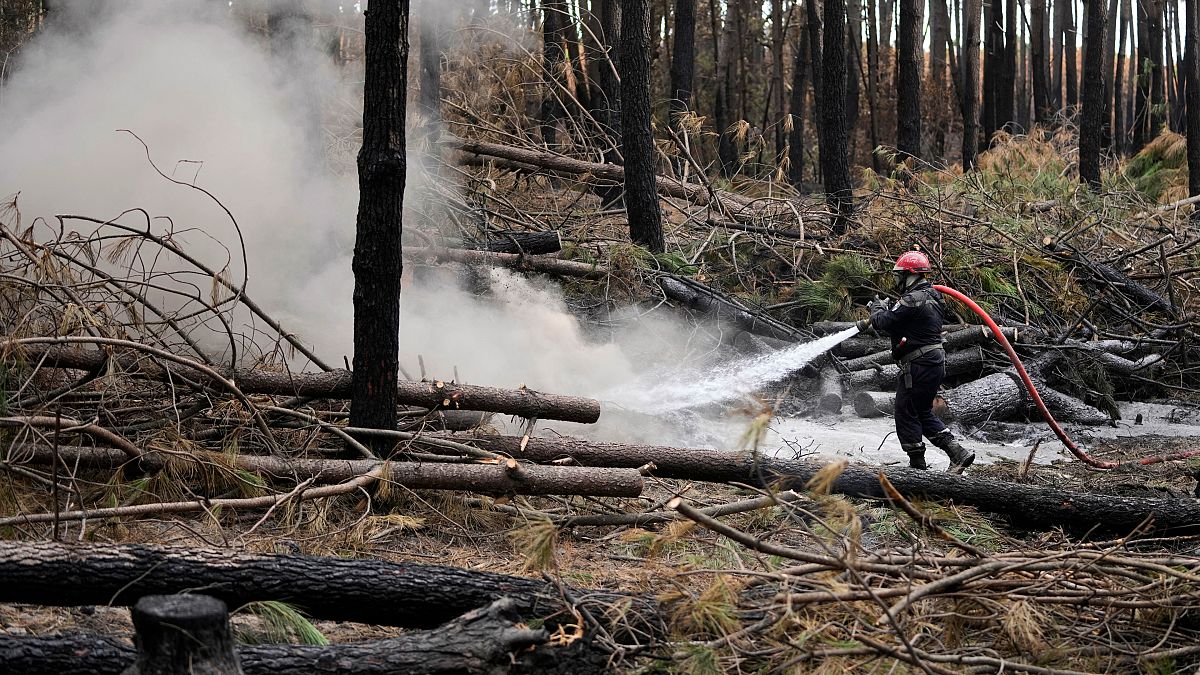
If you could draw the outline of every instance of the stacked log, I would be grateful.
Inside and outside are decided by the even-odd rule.
[[[946,382],[952,385],[941,392],[935,410],[943,419],[970,426],[1038,415],[1036,408],[1023,383],[995,341],[990,331],[982,326],[953,326],[944,333],[943,342],[946,349]],[[1138,354],[1139,346],[1129,341],[1113,340],[1097,341],[1061,340],[1054,344],[1045,332],[1021,327],[1006,327],[1001,330],[1010,342],[1018,344],[1024,353],[1023,361],[1044,401],[1058,420],[1086,424],[1111,423],[1110,417],[1093,406],[1054,388],[1054,382],[1049,373],[1051,366],[1081,354],[1101,365],[1114,377],[1126,377],[1154,369],[1162,363],[1162,354]],[[889,349],[864,354],[865,346],[878,346],[878,340],[863,336],[837,351],[842,356],[852,356],[841,361],[843,383],[851,392],[855,412],[862,418],[894,415],[894,392],[901,373]],[[836,326],[816,327],[817,332],[824,332]]]

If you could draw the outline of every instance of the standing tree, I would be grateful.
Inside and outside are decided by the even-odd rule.
[[[791,185],[799,190],[803,188],[805,160],[804,154],[805,146],[805,130],[806,112],[805,108],[808,73],[810,66],[809,52],[805,34],[806,27],[802,25],[799,32],[799,37],[793,46],[794,56],[794,64],[792,78],[792,89],[790,99],[790,113],[792,117],[792,125],[788,145],[788,163],[789,181]]]
[[[1052,116],[1049,76],[1049,33],[1047,29],[1047,9],[1046,0],[1031,0],[1032,4],[1030,12],[1030,45],[1029,49],[1034,113],[1034,118],[1037,123],[1048,123]]]
[[[680,115],[688,111],[691,107],[694,68],[696,59],[695,48],[695,8],[696,0],[675,0],[675,22],[673,48],[670,67],[671,93],[669,108],[672,124],[676,123]]]
[[[651,22],[649,0],[622,0],[620,36],[621,122],[625,171],[624,198],[629,221],[631,240],[654,253],[662,253],[665,248],[662,229],[661,212],[656,189],[655,149],[651,126],[650,81],[650,48]]]
[[[822,91],[820,136],[820,160],[827,202],[833,214],[833,231],[837,234],[847,233],[853,209],[853,197],[848,154],[848,131],[845,112],[847,60],[843,51],[835,47],[825,49],[822,58]],[[847,17],[845,0],[826,0],[824,8],[824,21],[823,44],[827,46],[840,46],[846,44],[845,30]]]
[[[431,3],[426,3],[418,13],[419,65],[420,71],[418,107],[423,122],[431,129],[436,128],[441,121],[440,107],[441,103],[441,55],[439,10],[435,10]]]
[[[1186,120],[1187,156],[1189,171],[1189,196],[1200,195],[1200,13],[1199,0],[1185,0],[1186,39],[1184,54],[1184,63],[1186,94]],[[1192,212],[1194,220],[1200,212],[1200,208]]]
[[[919,159],[921,155],[921,74],[923,69],[922,22],[922,9],[925,0],[899,0],[899,31],[897,36],[898,58],[897,87],[897,146],[902,158],[910,157]]]
[[[402,268],[402,213],[405,178],[405,102],[407,78],[409,0],[375,0],[365,12],[365,69],[362,144],[357,160],[360,195],[352,266],[355,283],[353,294],[354,345],[350,426],[386,429],[395,429],[399,346],[399,310]]]
[[[1094,190],[1099,190],[1101,185],[1100,154],[1106,109],[1103,70],[1107,14],[1104,0],[1085,0],[1085,26],[1083,88],[1079,136],[1079,178]]]
[[[963,117],[962,158],[962,165],[964,170],[974,167],[979,142],[979,61],[981,0],[963,0],[963,25],[964,37],[962,43],[961,70],[960,109]]]
[[[543,142],[552,147],[557,144],[557,128],[558,120],[565,112],[562,100],[566,90],[564,72],[570,66],[567,62],[566,37],[568,26],[568,18],[566,0],[543,0],[542,5],[543,35],[543,58],[542,63],[543,75],[546,79],[546,89],[539,111],[539,118]]]

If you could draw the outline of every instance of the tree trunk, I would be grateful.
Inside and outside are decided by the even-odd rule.
[[[820,371],[820,394],[818,408],[824,412],[840,413],[843,403],[842,378],[835,368],[829,365]]]
[[[770,51],[772,59],[770,90],[770,112],[775,113],[768,118],[774,133],[773,159],[776,165],[782,159],[785,146],[784,125],[786,114],[784,102],[785,85],[784,80],[784,19],[783,0],[771,0],[771,34]]]
[[[1066,97],[1068,106],[1077,106],[1079,101],[1078,92],[1078,85],[1077,58],[1078,44],[1076,18],[1074,10],[1075,0],[1058,0],[1064,4],[1064,18],[1066,22],[1064,26],[1064,46]]]
[[[848,131],[844,107],[846,95],[846,59],[843,53],[831,48],[824,51],[822,62],[822,94],[820,138],[821,142],[820,159],[827,204],[833,215],[833,232],[839,236],[848,232],[853,210],[853,197],[848,154]],[[826,46],[846,44],[846,0],[825,0],[823,42]]]
[[[61,606],[98,605],[131,605],[144,595],[173,594],[198,588],[234,607],[250,602],[273,600],[288,602],[313,618],[430,629],[504,597],[512,598],[514,611],[526,620],[550,617],[564,611],[559,588],[552,582],[443,566],[332,557],[248,554],[229,549],[104,544],[24,543],[0,541],[0,601]],[[604,617],[607,603],[633,603],[626,619],[644,627],[653,627],[657,603],[628,594],[576,589],[574,595],[593,607],[593,616]]]
[[[426,4],[418,15],[420,76],[419,87],[419,112],[424,123],[434,128],[439,127],[441,120],[440,104],[441,100],[441,53],[440,40],[441,24],[439,20],[440,15],[439,11],[434,11],[432,5]]]
[[[1006,55],[1004,25],[1004,0],[989,0],[986,15],[986,26],[984,52],[982,106],[983,147],[987,147],[990,143],[993,134],[1002,127],[1004,121],[1000,119],[1000,100],[1003,96],[1002,77]]]
[[[567,95],[564,71],[569,65],[566,58],[566,34],[569,19],[566,0],[542,0],[543,44],[542,70],[545,81],[545,89],[538,116],[543,142],[552,149],[557,145],[557,128],[558,122],[565,112],[561,99]]]
[[[1150,20],[1147,27],[1153,64],[1150,74],[1150,123],[1148,140],[1155,138],[1162,132],[1166,119],[1165,73],[1164,62],[1164,41],[1165,37],[1163,24],[1166,0],[1147,0],[1150,6]]]
[[[481,675],[506,675],[524,673],[576,673],[594,675],[605,672],[605,656],[590,648],[586,640],[564,647],[547,644],[548,633],[543,629],[531,629],[521,624],[508,599],[501,599],[482,609],[472,611],[433,630],[406,632],[398,637],[366,642],[320,646],[276,644],[268,645],[237,645],[235,650],[245,675],[273,675],[277,673],[319,673],[326,675],[444,675],[448,673],[469,673]],[[22,675],[119,675],[135,658],[135,649],[119,639],[95,634],[70,633],[26,638],[0,635],[0,661]],[[172,673],[202,672],[185,668]]]
[[[788,175],[790,184],[799,191],[804,189],[805,150],[806,142],[805,136],[806,118],[806,92],[810,63],[808,46],[806,40],[807,22],[799,28],[799,36],[794,45],[794,60],[789,108],[793,120],[788,145]]]
[[[1184,69],[1186,84],[1186,126],[1189,196],[1200,195],[1200,13],[1199,0],[1185,0],[1186,37],[1184,59]]]
[[[946,150],[945,141],[949,120],[947,103],[950,99],[951,90],[949,86],[948,69],[949,62],[947,56],[950,43],[950,20],[946,5],[947,0],[930,0],[930,63],[929,74],[930,84],[929,91],[933,93],[930,102],[930,117],[933,127],[931,160],[941,163],[944,159]]]
[[[529,418],[556,419],[586,423],[596,422],[600,413],[599,402],[591,399],[546,394],[527,389],[511,390],[438,381],[419,382],[392,380],[387,384],[393,393],[392,423],[386,427],[370,427],[395,429],[395,403],[434,409],[443,408],[497,412]],[[247,369],[239,369],[222,373],[226,378],[235,382],[243,393],[300,396],[320,398],[344,398],[355,393],[351,374],[341,370],[317,373],[309,372],[292,373]],[[37,354],[41,366],[89,370],[106,368],[109,358],[106,351],[59,346],[28,346],[23,349],[26,356]],[[117,357],[123,371],[166,382],[193,381],[218,390],[223,386],[201,372],[175,365],[168,367],[154,364],[150,359]],[[361,426],[351,417],[351,426]],[[382,397],[382,390],[373,394]]]
[[[1047,14],[1046,0],[1031,0],[1031,11],[1030,52],[1032,89],[1034,104],[1035,121],[1040,124],[1047,124],[1052,117],[1049,77]]]
[[[1052,66],[1052,99],[1055,112],[1060,112],[1066,107],[1067,103],[1063,93],[1064,80],[1063,75],[1066,45],[1065,40],[1065,26],[1067,21],[1065,13],[1067,9],[1066,4],[1069,0],[1049,0],[1053,14],[1052,39],[1053,43]]]
[[[150,595],[142,597],[131,612],[136,632],[136,659],[122,675],[175,675],[179,673],[193,673],[199,675],[241,675],[243,671],[234,650],[234,642],[226,606],[221,600],[204,595]]]
[[[562,244],[561,232],[554,230],[530,232],[509,230],[489,233],[489,238],[485,241],[474,241],[464,242],[463,248],[474,250],[482,250],[501,253],[520,253],[528,255],[535,255],[561,252]]]
[[[858,122],[860,114],[860,83],[862,76],[861,40],[862,10],[862,0],[846,0],[846,14],[847,20],[844,58],[845,64],[846,95],[845,100],[845,124],[847,136],[847,154],[849,163],[854,164],[857,156]]]
[[[1106,16],[1105,41],[1102,67],[1104,87],[1104,103],[1105,109],[1103,123],[1102,144],[1105,149],[1112,150],[1114,141],[1114,106],[1113,102],[1115,79],[1116,35],[1119,12],[1119,0],[1109,0]]]
[[[1114,150],[1118,156],[1123,155],[1128,147],[1129,139],[1129,118],[1126,113],[1128,97],[1126,96],[1127,82],[1126,73],[1127,69],[1126,54],[1131,22],[1131,0],[1118,0],[1120,7],[1120,36],[1116,46],[1116,58],[1113,94],[1112,102],[1114,107]]]
[[[631,241],[655,253],[662,253],[665,249],[662,227],[662,219],[656,185],[656,153],[651,126],[650,85],[650,23],[649,0],[622,0],[621,46],[620,62],[622,112],[622,135],[625,166],[624,199],[628,215]]]
[[[921,74],[923,70],[922,17],[923,0],[900,0],[899,6],[898,59],[897,86],[897,147],[901,159],[909,157],[921,159]]]
[[[674,25],[674,39],[670,70],[671,89],[670,106],[671,121],[678,129],[678,117],[692,108],[691,100],[692,96],[693,76],[696,58],[695,43],[695,10],[696,0],[675,0]]]
[[[642,478],[635,470],[531,465],[511,461],[499,463],[450,463],[393,461],[388,464],[388,480],[391,485],[413,490],[450,490],[493,495],[577,495],[623,497],[638,497],[642,490]],[[169,459],[173,466],[191,466],[199,473],[215,462],[224,462],[265,478],[274,484],[291,483],[310,480],[319,485],[342,483],[380,468],[381,462],[373,460],[325,460],[291,459],[254,455],[225,456],[197,452],[192,455],[175,455]],[[59,446],[23,445],[21,458],[31,464],[47,465],[59,460],[89,468],[115,470],[128,465],[131,459],[123,451],[79,446]],[[149,450],[137,462],[137,468],[146,472],[160,471],[167,466],[168,459]]]
[[[962,72],[961,78],[962,88],[960,92],[960,109],[963,119],[962,158],[963,169],[967,170],[974,167],[979,144],[979,60],[980,38],[980,16],[982,0],[963,0],[963,15],[964,37],[962,45],[962,57],[960,61]]]
[[[1186,531],[1200,530],[1200,501],[1193,499],[1151,499],[1071,492],[1041,485],[1025,485],[984,478],[902,468],[887,468],[850,464],[834,483],[831,491],[856,497],[883,498],[878,477],[883,471],[902,494],[952,501],[992,513],[1004,514],[1026,526],[1051,527],[1062,525],[1082,532],[1094,528],[1108,532],[1125,532],[1144,524],[1146,517],[1152,517],[1155,529]],[[713,482],[771,485],[779,489],[806,484],[826,464],[820,461],[787,459],[755,453],[590,442],[569,438],[531,438],[523,450],[521,437],[480,436],[475,443],[492,451],[541,462],[570,458],[583,465],[623,467],[642,466],[651,461],[658,477]]]
[[[593,104],[594,116],[601,126],[605,139],[603,158],[607,165],[619,166],[623,161],[622,155],[620,82],[617,72],[619,57],[621,0],[602,0],[600,19],[601,39],[606,54],[598,72],[598,93]],[[594,190],[604,206],[619,204],[623,196],[621,186],[596,184]]]
[[[402,269],[401,239],[405,174],[405,104],[407,73],[409,1],[402,1],[378,3],[367,10],[365,24],[366,57],[362,145],[357,159],[360,197],[352,265],[355,283],[353,294],[354,348],[350,421],[353,426],[392,429],[396,423],[399,340],[399,309]]]
[[[1015,93],[1017,61],[1017,44],[1016,28],[1019,18],[1016,12],[1016,0],[1004,0],[1006,4],[1006,18],[1003,57],[1000,62],[997,82],[996,105],[996,118],[997,130],[1012,129],[1012,124],[1016,121],[1015,108],[1016,110]],[[1002,0],[993,0],[998,3]]]
[[[735,2],[727,2],[717,57],[716,74],[715,119],[718,137],[718,156],[721,166],[722,175],[728,178],[736,173],[738,162],[738,150],[735,144],[734,131],[736,98],[735,94],[736,64],[734,60],[735,43],[737,39],[735,31],[736,24],[737,6]]]
[[[814,120],[818,134],[818,153],[821,153],[821,130],[824,124],[821,100],[824,95],[823,80],[822,35],[823,29],[822,16],[823,8],[818,3],[822,0],[803,0],[806,8],[809,54],[811,66],[814,114]]]
[[[1099,191],[1101,186],[1100,154],[1103,137],[1103,125],[1106,114],[1103,66],[1103,50],[1107,43],[1105,34],[1107,15],[1103,0],[1085,0],[1086,34],[1085,42],[1083,92],[1079,136],[1079,167],[1080,179],[1094,191]]]

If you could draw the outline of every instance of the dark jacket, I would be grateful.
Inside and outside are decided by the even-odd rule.
[[[927,281],[921,281],[904,294],[894,309],[878,309],[871,314],[870,319],[873,326],[877,329],[888,333],[891,339],[893,357],[897,359],[921,347],[942,342],[941,334],[945,309],[941,294]]]

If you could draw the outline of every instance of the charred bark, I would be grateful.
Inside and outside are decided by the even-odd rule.
[[[1084,42],[1084,73],[1079,135],[1079,177],[1092,191],[1098,191],[1101,187],[1100,154],[1103,137],[1103,127],[1106,114],[1103,65],[1104,61],[1104,49],[1107,44],[1106,33],[1107,14],[1102,0],[1085,0],[1086,38]]]
[[[1200,195],[1200,13],[1199,0],[1185,0],[1185,14],[1186,28],[1184,66],[1186,94],[1185,114],[1186,118],[1187,156],[1189,171],[1188,177],[1189,195],[1194,196]],[[1200,212],[1194,210],[1193,215]]]
[[[921,159],[921,75],[923,71],[922,18],[923,0],[899,0],[899,26],[897,38],[898,61],[896,93],[897,97],[897,147],[901,159],[908,157]]]
[[[354,347],[350,421],[353,426],[392,429],[396,423],[397,390],[399,347],[399,309],[402,269],[401,237],[405,175],[405,101],[407,74],[409,1],[394,2],[376,3],[365,12],[366,58],[362,144],[357,160],[360,195],[353,260]]]
[[[830,45],[844,45],[846,40],[846,0],[825,0],[823,42],[826,47],[822,56],[822,93],[820,137],[820,159],[827,205],[833,216],[833,232],[839,235],[848,232],[853,211],[853,188],[849,168],[848,141],[849,131],[845,108],[847,68],[845,54]]]
[[[591,648],[585,639],[565,648],[547,644],[547,631],[523,626],[507,599],[501,599],[485,608],[467,613],[433,630],[408,632],[398,637],[368,642],[319,646],[293,645],[237,645],[236,653],[245,675],[273,675],[277,673],[316,673],[322,675],[444,675],[448,673],[508,674],[523,673],[605,673],[607,657]],[[118,638],[82,633],[69,633],[40,637],[14,637],[0,634],[0,663],[24,675],[119,675],[135,658],[135,649]]]
[[[657,195],[656,176],[656,152],[651,126],[650,85],[650,52],[651,24],[648,0],[622,0],[620,64],[622,109],[621,124],[625,166],[624,199],[629,221],[630,239],[653,253],[662,253],[665,249],[662,226],[662,215]]]
[[[477,242],[468,242],[464,248],[476,250],[482,250],[500,253],[521,254],[529,255],[555,253],[561,251],[562,246],[561,233],[555,230],[536,232],[511,231],[493,232],[487,241]]]
[[[774,319],[764,312],[751,309],[730,296],[693,280],[673,275],[664,275],[659,278],[659,285],[667,297],[690,309],[701,312],[713,317],[720,323],[729,323],[748,332],[770,338],[792,342],[807,340],[811,338],[810,334]]]
[[[136,660],[122,675],[175,675],[179,673],[194,673],[198,675],[243,675],[235,650],[227,607],[221,600],[204,595],[152,595],[141,597],[131,613],[136,632]]]
[[[552,619],[565,612],[559,587],[547,581],[441,566],[330,557],[250,554],[224,549],[129,545],[0,542],[0,601],[60,606],[99,605],[131,605],[145,595],[174,594],[198,587],[232,607],[255,601],[278,600],[290,603],[314,618],[430,629],[504,597],[511,598],[513,610],[524,619]],[[632,603],[624,621],[657,632],[657,603],[639,596],[574,588],[573,595],[592,608],[593,616],[603,617],[606,604]]]

